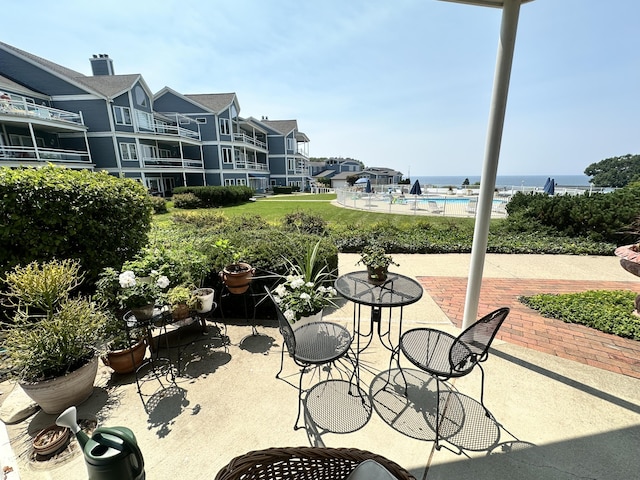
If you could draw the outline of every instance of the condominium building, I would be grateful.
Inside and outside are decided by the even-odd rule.
[[[241,117],[239,101],[235,93],[184,94],[167,87],[153,94],[141,74],[116,75],[112,58],[105,54],[93,55],[90,59],[92,75],[85,75],[4,43],[0,42],[0,166],[38,166],[49,162],[66,167],[108,171],[114,175],[138,179],[154,192],[168,196],[176,186],[223,185],[248,185],[260,193],[274,185],[289,185],[307,189],[312,181],[309,159],[309,138],[299,130],[296,120],[273,120]]]

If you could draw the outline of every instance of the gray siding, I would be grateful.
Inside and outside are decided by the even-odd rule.
[[[101,137],[97,138],[89,138],[89,144],[93,163],[95,164],[97,168],[116,168],[117,164],[112,139],[109,137]]]

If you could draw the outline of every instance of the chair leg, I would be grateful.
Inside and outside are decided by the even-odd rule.
[[[484,397],[484,369],[483,369],[481,364],[479,363],[477,364],[480,369],[481,373],[481,394],[480,396],[481,404],[485,411],[486,416],[490,418],[491,416],[490,412],[484,404],[483,395]]]
[[[279,379],[281,374],[283,370],[284,358],[284,343],[281,350],[281,359],[280,368],[275,377],[275,378]]]
[[[439,406],[440,404],[440,381],[437,377],[433,377],[436,381],[436,420],[436,425],[435,432],[436,436],[435,441],[435,448],[439,451],[441,447],[439,443],[440,434],[439,436],[440,418]]]

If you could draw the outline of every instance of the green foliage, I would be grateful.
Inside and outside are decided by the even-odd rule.
[[[179,199],[185,194],[193,194],[199,201],[199,207],[184,207],[174,203],[176,208],[209,208],[218,207],[241,204],[248,201],[255,194],[254,190],[246,186],[195,186],[191,187],[178,187],[174,189],[173,201],[176,202],[176,195]],[[185,202],[182,198],[181,203]]]
[[[608,158],[595,163],[590,164],[584,171],[585,175],[593,177],[591,180],[594,186],[603,187],[623,187],[631,183],[640,181],[640,155],[634,155],[628,154],[623,156]]]
[[[395,263],[391,255],[386,254],[384,248],[376,245],[366,245],[361,252],[361,259],[357,262],[363,264],[368,267],[375,269],[382,268],[387,268],[391,265],[399,266],[399,264]]]
[[[640,212],[640,183],[633,183],[612,193],[574,196],[568,195],[548,196],[544,194],[525,194],[518,192],[507,205],[508,216],[506,220],[507,231],[516,232],[524,232],[539,231],[567,236],[588,238],[597,242],[626,243],[633,240],[627,232]]]
[[[313,215],[300,210],[289,213],[284,216],[282,224],[284,229],[288,231],[295,231],[318,235],[325,235],[327,232],[327,225],[325,220],[321,217],[317,215]]]
[[[162,214],[168,212],[167,202],[165,198],[156,196],[151,196],[150,199],[154,214]]]
[[[273,193],[276,194],[291,194],[293,191],[293,187],[289,186],[273,186]]]
[[[175,208],[188,209],[194,209],[202,207],[202,203],[200,199],[196,195],[192,193],[174,193],[172,198]]]
[[[100,270],[106,266],[121,265],[126,259],[130,258],[146,243],[151,221],[151,200],[144,187],[134,180],[118,178],[103,172],[78,171],[49,165],[39,169],[20,169],[0,168],[0,271],[6,271],[15,265],[54,259],[78,258],[88,278],[96,278]]]
[[[632,314],[636,293],[629,291],[588,291],[579,293],[565,294],[542,294],[526,297],[521,297],[520,301],[526,305],[538,311],[544,316],[561,320],[568,323],[578,323],[601,331],[636,340],[640,340],[640,318]]]

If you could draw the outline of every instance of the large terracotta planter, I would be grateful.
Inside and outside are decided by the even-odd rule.
[[[136,370],[143,362],[146,352],[146,342],[141,338],[137,344],[129,348],[118,350],[114,350],[109,352],[103,362],[117,373],[122,374],[130,373]]]
[[[620,258],[620,263],[623,268],[630,273],[636,276],[640,277],[640,253],[636,249],[636,245],[627,245],[625,246],[621,246],[615,249],[614,254]]]
[[[68,407],[81,404],[91,396],[98,366],[98,359],[96,355],[86,364],[78,369],[63,376],[48,380],[32,383],[21,382],[20,386],[31,399],[40,406],[45,413],[50,414],[59,414]]]
[[[221,276],[230,293],[237,294],[245,293],[248,289],[252,280],[253,275],[255,271],[249,264],[240,262],[240,263],[231,264],[225,267],[221,273]]]

